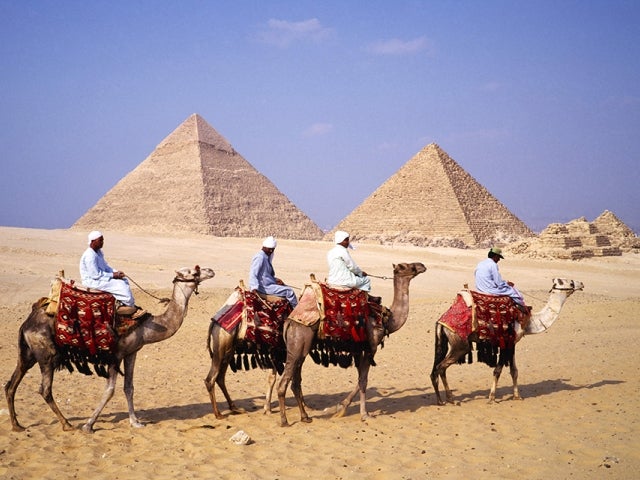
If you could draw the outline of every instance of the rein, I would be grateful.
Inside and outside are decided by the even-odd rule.
[[[134,280],[128,275],[126,277],[143,292],[152,297],[156,299],[161,303],[166,303],[170,302],[170,299],[165,297],[163,298],[158,297],[152,294],[143,288]]]
[[[370,274],[367,274],[367,276],[384,280],[388,280],[393,278],[391,277],[383,276],[379,276]]]

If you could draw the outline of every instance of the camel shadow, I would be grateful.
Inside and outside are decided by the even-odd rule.
[[[569,383],[569,379],[564,379],[561,378],[545,380],[535,383],[526,383],[518,385],[520,394],[524,399],[529,398],[535,398],[564,391],[576,391],[586,389],[600,388],[607,385],[617,385],[625,382],[621,380],[603,380],[594,383],[583,385],[576,385]],[[486,388],[468,392],[463,392],[457,393],[454,388],[454,396],[456,400],[462,403],[479,399],[488,399],[490,388]],[[508,375],[504,380],[504,384],[496,389],[496,402],[512,399],[513,389],[510,377]],[[490,376],[488,382],[492,381]]]
[[[404,412],[414,412],[426,406],[437,406],[435,396],[431,386],[426,388],[397,390],[392,387],[378,388],[373,387],[367,389],[367,407],[370,412],[388,415]],[[618,385],[626,382],[619,380],[602,380],[594,383],[583,385],[577,385],[569,383],[568,379],[552,379],[530,384],[519,385],[520,394],[524,398],[534,398],[565,391],[575,391],[600,388],[609,385]],[[343,400],[347,393],[342,394],[324,395],[310,395],[307,400],[310,406],[314,406],[315,413],[324,411],[329,416],[333,413],[329,410]],[[490,390],[489,386],[485,389],[480,389],[469,392],[457,392],[454,388],[454,396],[456,403],[464,403],[488,399]],[[498,388],[496,392],[496,402],[498,403],[512,398],[513,389],[511,383]],[[358,411],[358,396],[354,400],[349,407],[347,414]]]
[[[414,412],[426,406],[436,406],[435,395],[430,387],[420,389],[416,388],[397,390],[392,387],[371,387],[367,389],[367,409],[374,414],[391,415],[403,412]],[[166,421],[177,420],[198,420],[213,414],[210,402],[188,404],[139,410],[136,414],[144,424],[159,424]],[[523,398],[533,398],[565,391],[575,391],[600,388],[605,386],[626,383],[621,380],[602,380],[591,384],[577,385],[569,383],[567,379],[560,378],[541,381],[536,383],[518,385]],[[346,391],[341,393],[328,394],[316,393],[305,396],[305,402],[309,408],[309,413],[312,418],[330,418],[335,412],[335,407],[350,393]],[[488,399],[490,388],[458,393],[454,388],[455,403],[467,403]],[[236,400],[236,405],[245,410],[247,414],[262,410],[264,396],[255,396]],[[127,410],[108,413],[103,413],[95,427],[96,431],[101,429],[100,423],[118,423],[129,419]],[[506,401],[511,398],[513,385],[509,384],[498,388],[496,394],[496,402]],[[345,415],[357,414],[359,407],[359,398],[357,394]],[[294,398],[287,398],[286,409],[298,409]],[[85,422],[88,417],[75,416],[68,419],[73,422]],[[277,401],[273,400],[272,405],[273,413],[279,412]],[[228,410],[223,409],[222,413],[228,415]]]

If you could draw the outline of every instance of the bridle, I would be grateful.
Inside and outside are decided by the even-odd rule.
[[[195,283],[195,287],[194,292],[197,296],[199,293],[198,288],[200,281],[200,275],[201,271],[199,265],[194,266],[195,272],[191,278],[185,278],[177,276],[173,278],[173,283],[181,282],[184,283]]]

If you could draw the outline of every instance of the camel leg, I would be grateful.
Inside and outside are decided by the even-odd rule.
[[[220,366],[220,371],[217,377],[216,382],[223,394],[228,404],[231,413],[233,414],[246,413],[245,410],[237,407],[231,398],[228,392],[226,385],[226,374],[229,363],[226,361]]]
[[[267,380],[267,386],[265,398],[265,403],[263,409],[263,413],[268,414],[272,414],[271,406],[271,402],[273,390],[276,382],[277,374],[275,369],[271,369],[268,373]]]
[[[503,367],[504,366],[499,363],[495,368],[493,374],[493,380],[489,396],[489,400],[488,403],[494,403],[495,401],[495,397],[498,383]]]
[[[220,419],[224,418],[219,409],[215,397],[215,380],[218,374],[218,368],[216,364],[212,360],[212,364],[208,374],[204,381],[206,389],[208,391],[214,414],[216,418]]]
[[[296,362],[291,383],[291,389],[297,402],[300,412],[301,418],[301,422],[308,423],[312,421],[306,412],[305,405],[303,397],[301,384],[302,382],[301,372],[304,361],[306,357],[303,357],[300,362]]]
[[[359,392],[360,395],[360,411],[361,419],[364,420],[371,417],[370,416],[366,408],[366,390],[368,382],[368,373],[370,368],[369,355],[368,353],[363,353],[356,361],[358,372],[358,385],[349,393],[345,399],[338,404],[337,411],[333,416],[333,418],[343,417],[348,407]]]
[[[521,400],[524,399],[520,396],[518,388],[518,371],[515,360],[515,353],[510,366],[510,373],[512,378],[513,384],[513,400]]]
[[[134,395],[134,371],[137,354],[137,352],[133,352],[133,353],[124,358],[124,365],[125,369],[124,374],[124,392],[127,400],[130,425],[136,428],[144,427],[137,417],[135,412],[133,399]]]
[[[217,419],[222,419],[224,416],[219,409],[215,396],[215,385],[218,384],[229,405],[232,412],[235,407],[230,397],[226,388],[225,379],[228,362],[212,357],[212,363],[208,374],[204,382],[209,394],[214,414]]]
[[[46,402],[55,414],[62,425],[63,430],[66,431],[73,430],[73,426],[67,420],[59,409],[52,393],[52,386],[54,374],[53,361],[51,360],[44,363],[40,363],[42,378],[40,392]]]
[[[18,423],[15,411],[15,394],[19,385],[27,371],[35,365],[36,360],[30,349],[27,346],[24,350],[20,352],[17,366],[10,380],[5,386],[5,392],[12,426],[12,430],[17,432],[24,431],[24,427]],[[52,393],[52,386],[54,373],[53,364],[53,360],[51,356],[47,356],[46,358],[39,361],[42,378],[39,392],[56,416],[60,422],[64,431],[68,431],[73,430],[73,427],[64,416],[57,405]]]
[[[281,427],[285,427],[289,425],[286,415],[285,398],[287,389],[292,376],[293,362],[287,362],[286,364],[278,386],[278,399],[280,414],[280,421]]]
[[[285,427],[289,425],[286,415],[286,410],[285,401],[286,391],[290,382],[292,391],[297,401],[299,408],[302,422],[309,423],[311,421],[305,409],[302,395],[301,382],[301,371],[305,356],[297,360],[287,360],[284,371],[280,380],[278,387],[278,398],[281,422],[281,426]]]
[[[9,411],[10,419],[13,431],[18,432],[24,431],[25,429],[17,420],[17,416],[15,410],[15,394],[19,385],[27,371],[34,366],[36,362],[34,356],[22,351],[19,354],[17,365],[9,381],[5,385],[4,389]],[[44,385],[44,377],[42,382]]]
[[[115,365],[109,366],[109,377],[106,382],[106,386],[100,403],[93,413],[91,417],[82,428],[83,431],[87,433],[93,433],[93,427],[99,415],[109,400],[113,397],[117,376],[117,369]]]
[[[442,325],[436,324],[436,340],[434,365],[430,376],[435,393],[438,405],[444,405],[447,403],[454,403],[452,392],[448,384],[446,373],[447,369],[465,355],[469,353],[471,349],[471,344],[451,332],[452,337],[449,339],[449,333]],[[441,378],[446,397],[446,402],[441,397],[438,382]]]

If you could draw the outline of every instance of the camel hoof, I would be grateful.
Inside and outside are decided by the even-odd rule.
[[[301,418],[301,422],[306,423],[311,423],[312,421],[313,420],[309,417],[304,417],[306,418]]]
[[[92,434],[94,433],[93,426],[88,424],[86,424],[82,426],[81,430],[85,433]]]
[[[524,398],[518,395],[516,396],[515,397],[514,395],[513,400],[517,400],[520,401],[524,400]]]
[[[68,423],[63,424],[62,429],[63,427],[63,431],[71,431],[76,429],[71,425],[71,424],[67,422]]]
[[[15,432],[21,432],[25,431],[25,428],[18,424],[16,424],[12,426],[12,431]],[[64,425],[63,428],[64,430]]]
[[[285,421],[281,422],[280,426],[283,427],[290,427],[290,423],[289,425],[288,421]]]
[[[134,421],[136,422],[131,422],[131,427],[136,428],[144,428],[145,426],[146,425],[138,421]]]
[[[339,405],[337,406],[337,410],[332,417],[333,418],[343,418],[346,412],[346,408],[343,407],[345,406]]]
[[[369,419],[371,419],[374,417],[368,413],[365,414],[361,416],[361,421],[363,421],[363,422]]]
[[[245,409],[236,407],[235,407],[230,410],[230,414],[234,415],[245,414],[247,413]]]

